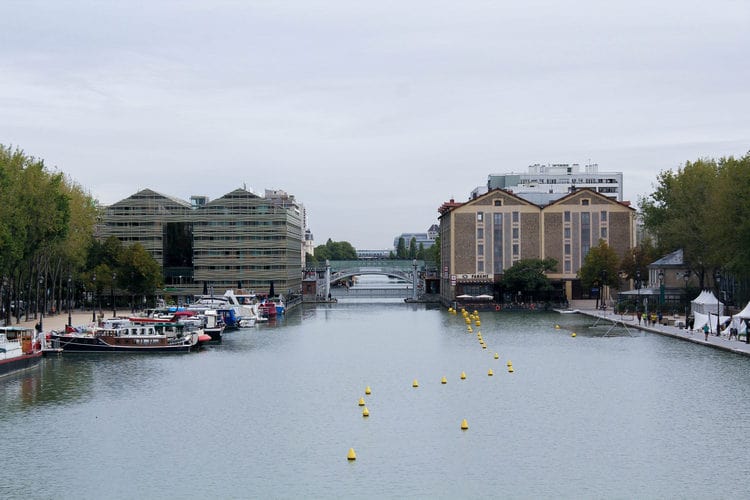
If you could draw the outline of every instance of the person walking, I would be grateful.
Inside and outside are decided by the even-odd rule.
[[[707,324],[704,324],[703,329],[702,327],[705,337],[706,342],[708,339],[709,332],[709,328]]]
[[[637,319],[639,327],[641,325],[641,321],[642,319],[641,314],[638,312],[636,312]]]

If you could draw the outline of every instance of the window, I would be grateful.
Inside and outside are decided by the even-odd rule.
[[[564,263],[564,272],[567,274],[571,273],[571,262],[570,260],[566,260]]]
[[[513,244],[512,248],[513,256],[518,256],[519,254],[519,245],[517,244]]]
[[[519,227],[518,229],[517,227],[512,229],[512,236],[514,239],[518,239],[519,237]]]
[[[587,255],[590,248],[591,243],[590,212],[582,212],[581,215],[581,258],[583,258]]]
[[[581,205],[584,206],[589,206],[590,199],[582,199],[581,201]]]
[[[607,227],[602,227],[600,231],[600,236],[602,239],[606,239],[608,231],[607,232]]]
[[[477,247],[477,253],[480,257],[481,256],[484,254],[484,246],[483,244],[479,244]]]
[[[477,239],[481,240],[482,238],[483,240],[483,228],[477,228]]]
[[[477,271],[481,273],[485,272],[484,271],[484,261],[478,261],[477,264]]]
[[[493,223],[492,232],[493,238],[492,242],[493,246],[492,250],[493,252],[493,272],[496,274],[501,274],[503,270],[503,239],[502,235],[503,227],[503,214],[495,213],[493,216]]]
[[[494,206],[498,207],[501,206],[502,206],[502,200],[494,200]]]
[[[483,212],[477,212],[477,220],[478,222],[482,222],[483,220]]]
[[[570,255],[571,253],[571,245],[568,243],[567,242],[564,246],[564,254],[566,255]]]
[[[564,230],[564,238],[570,238],[571,236],[571,228],[569,227],[565,227]]]
[[[513,213],[512,211],[512,222],[514,223],[518,223],[519,221],[519,213],[518,211],[514,211]]]
[[[606,222],[607,220],[607,212],[605,211],[601,211],[601,217],[600,219],[602,222]]]
[[[570,222],[571,220],[571,212],[569,211],[565,211],[564,214],[564,222]]]

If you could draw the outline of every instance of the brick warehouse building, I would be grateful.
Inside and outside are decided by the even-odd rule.
[[[440,206],[441,280],[441,301],[451,303],[460,295],[493,295],[498,301],[499,283],[504,271],[521,259],[541,259],[554,258],[558,263],[557,272],[547,274],[568,300],[581,297],[582,292],[576,275],[589,249],[603,239],[621,257],[635,245],[636,211],[628,205],[589,189],[579,189],[544,206],[537,205],[507,191],[496,189],[463,203],[451,201]]]

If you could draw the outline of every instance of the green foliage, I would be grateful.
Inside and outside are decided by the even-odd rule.
[[[326,260],[356,260],[357,258],[356,249],[347,241],[335,242],[329,238],[325,245],[320,245],[316,247],[314,257],[317,261],[322,262]]]
[[[415,259],[417,255],[417,251],[416,238],[412,237],[409,244],[408,257],[410,259]]]
[[[145,249],[140,243],[136,243],[122,250],[119,260],[119,266],[117,282],[120,286],[128,291],[132,295],[152,295],[162,284],[162,280],[161,269],[158,263]]]
[[[417,251],[416,255],[416,259],[420,260],[424,260],[425,256],[425,251],[424,244],[420,241]]]
[[[647,280],[648,274],[647,266],[651,263],[658,259],[661,252],[656,249],[651,238],[645,238],[639,245],[629,251],[622,259],[619,266],[620,270],[624,275],[623,278],[627,280],[636,280],[638,275],[637,272],[640,271],[640,280]]]
[[[557,261],[554,259],[522,259],[513,264],[513,266],[505,271],[503,275],[502,282],[503,286],[506,290],[514,292],[521,291],[530,294],[552,290],[553,287],[545,273],[556,271]]]
[[[586,256],[582,265],[578,272],[578,276],[584,288],[591,288],[593,285],[617,287],[619,282],[618,271],[620,267],[619,259],[616,252],[601,239],[596,247],[592,247]]]
[[[406,259],[408,256],[405,241],[403,237],[400,237],[398,241],[397,247],[396,250],[396,258],[399,259]]]
[[[710,159],[702,159],[695,162],[686,162],[685,166],[674,171],[670,170],[659,172],[656,189],[649,197],[641,201],[645,227],[656,236],[660,246],[666,251],[682,248],[686,262],[699,278],[703,287],[706,273],[720,266],[722,251],[717,244],[717,237],[721,231],[726,229],[725,219],[717,216],[721,198],[726,195],[720,191],[719,175],[721,167],[720,162]]]
[[[429,262],[434,263],[435,267],[439,269],[441,268],[440,238],[441,237],[437,236],[432,246],[424,250],[424,254],[423,258],[425,262]]]

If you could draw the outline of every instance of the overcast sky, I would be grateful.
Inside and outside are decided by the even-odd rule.
[[[0,9],[0,143],[18,147],[69,175],[105,205],[147,188],[186,199],[195,193],[215,198],[244,185],[260,193],[266,188],[284,189],[305,204],[316,243],[345,240],[362,249],[388,248],[401,232],[423,232],[437,220],[437,207],[451,197],[464,202],[473,188],[486,184],[488,173],[525,172],[532,163],[598,163],[601,171],[623,171],[625,198],[634,202],[651,191],[658,172],[703,157],[740,156],[750,150],[750,4],[747,0],[601,1],[313,1],[127,1],[3,0]]]

